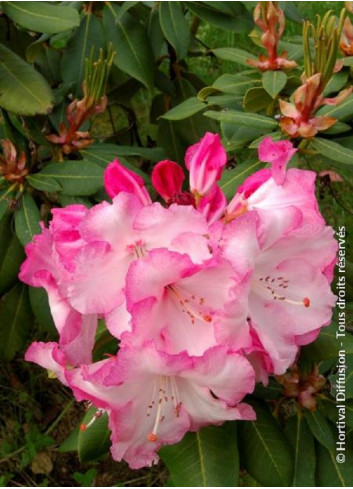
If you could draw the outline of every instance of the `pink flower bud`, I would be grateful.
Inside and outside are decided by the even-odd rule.
[[[200,142],[188,148],[185,158],[186,166],[190,173],[190,188],[192,192],[200,197],[204,196],[211,190],[217,180],[218,181],[221,177],[222,172],[227,160],[227,155],[221,143],[219,135],[207,132]]]
[[[286,166],[297,150],[290,141],[282,140],[275,143],[269,135],[268,137],[264,138],[260,144],[258,150],[259,158],[261,161],[271,163],[271,169],[272,177],[279,186],[285,181]]]
[[[119,163],[118,159],[116,159],[106,167],[104,175],[104,181],[105,189],[110,198],[113,198],[121,192],[133,194],[138,197],[143,205],[147,205],[151,203],[151,200],[142,178]]]
[[[176,163],[168,160],[163,160],[156,165],[153,170],[151,175],[152,183],[157,192],[158,192],[167,203],[175,200],[176,196],[181,194],[182,189],[182,185],[185,178],[184,172],[182,167]]]

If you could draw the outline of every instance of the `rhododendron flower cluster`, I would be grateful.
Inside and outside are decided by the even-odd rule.
[[[97,409],[108,413],[113,458],[126,460],[133,469],[158,462],[157,450],[163,445],[176,443],[188,432],[210,424],[220,424],[227,420],[255,420],[254,409],[242,399],[252,392],[256,381],[268,382],[269,375],[283,375],[296,359],[301,346],[314,340],[323,326],[329,324],[335,299],[330,289],[337,248],[332,229],[326,225],[319,211],[314,191],[315,176],[314,172],[285,167],[296,151],[289,141],[274,142],[267,136],[260,145],[259,158],[271,165],[247,178],[228,203],[218,183],[228,159],[218,135],[207,133],[202,140],[187,150],[184,162],[189,176],[179,164],[168,160],[157,163],[152,173],[152,184],[164,203],[153,202],[141,177],[115,161],[108,165],[104,178],[106,190],[112,201],[101,203],[89,209],[79,204],[53,210],[53,220],[26,248],[27,258],[21,269],[20,278],[30,285],[45,288],[59,336],[58,343],[32,343],[25,357],[53,372],[71,389],[77,399],[91,402]],[[95,363],[92,358],[98,319],[103,319],[111,335],[120,341],[117,353]]]

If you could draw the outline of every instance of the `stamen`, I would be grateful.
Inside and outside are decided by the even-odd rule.
[[[258,290],[261,294],[271,298],[275,300],[283,301],[290,304],[302,306],[306,307],[306,308],[310,306],[310,299],[306,297],[301,301],[296,301],[289,298],[284,294],[286,289],[288,289],[290,282],[282,277],[275,277],[268,276],[262,277],[252,283],[253,287]],[[278,293],[280,288],[281,295]]]
[[[167,286],[167,289],[173,293],[177,297],[179,305],[182,307],[182,312],[186,313],[189,317],[193,326],[195,324],[195,320],[198,319],[204,322],[208,323],[212,322],[212,317],[209,313],[205,313],[201,310],[200,312],[199,308],[205,306],[205,297],[197,297],[193,294],[189,295],[185,292],[179,287],[174,284]],[[186,298],[187,295],[190,298]]]
[[[87,424],[83,423],[80,425],[79,430],[82,432],[86,431],[90,426],[92,426],[95,421],[104,414],[104,410],[102,409],[98,409],[94,414],[90,421]]]

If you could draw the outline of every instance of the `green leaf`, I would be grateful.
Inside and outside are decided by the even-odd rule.
[[[350,131],[352,129],[350,125],[342,122],[337,121],[335,124],[328,129],[324,131],[322,131],[322,134],[333,135],[339,134]]]
[[[265,90],[261,87],[257,87],[255,88],[251,88],[246,92],[243,103],[244,109],[248,112],[257,112],[265,108],[272,103],[272,99]]]
[[[338,92],[345,87],[346,84],[348,79],[348,71],[343,71],[333,74],[333,75],[325,87],[323,94],[326,97],[335,92]]]
[[[325,415],[329,419],[335,424],[338,420],[338,411],[336,399],[330,398],[332,397],[328,397],[320,400],[320,405],[322,405]],[[353,428],[353,400],[347,400],[344,404],[345,409],[344,410],[345,417],[345,421],[348,427]]]
[[[172,159],[172,160],[182,164],[184,160],[185,146],[181,140],[178,133],[175,122],[163,119],[160,119],[158,125],[158,130],[157,143],[164,148],[168,158]]]
[[[333,161],[339,163],[338,167],[345,168],[353,170],[353,150],[346,148],[335,142],[327,139],[320,138],[316,138],[311,141],[310,147],[315,150],[319,153]]]
[[[287,82],[287,76],[284,72],[280,71],[265,71],[262,76],[262,80],[263,86],[269,95],[270,95],[274,100],[277,96],[285,86]]]
[[[206,111],[203,116],[209,117],[216,120],[234,124],[241,125],[258,128],[262,128],[270,130],[275,128],[278,124],[276,120],[259,114],[245,113],[238,111],[230,110],[218,112],[216,111]]]
[[[228,170],[226,169],[223,173],[219,184],[222,190],[225,194],[228,200],[233,197],[239,185],[249,176],[256,171],[264,167],[264,163],[260,161],[256,161],[248,164],[244,163],[240,164],[239,166],[232,170]]]
[[[148,148],[133,146],[123,146],[107,143],[97,143],[80,151],[87,161],[91,161],[102,166],[104,168],[116,158],[127,157],[139,157],[145,160],[149,160],[155,162],[157,162],[166,158],[163,148],[158,147],[152,148]],[[128,167],[148,180],[148,175],[137,167],[137,166],[123,159],[123,164],[128,166]]]
[[[70,38],[65,48],[61,62],[61,73],[64,83],[72,83],[72,91],[75,96],[80,96],[82,93],[82,83],[84,79],[85,71],[85,59],[90,57],[92,48],[96,49],[96,56],[99,48],[105,47],[105,41],[102,26],[102,22],[94,15],[90,12],[84,13],[84,15],[78,28]]]
[[[0,304],[0,359],[7,361],[11,360],[22,347],[32,326],[32,315],[28,297],[28,287],[23,284],[18,284],[7,293],[3,298]]]
[[[89,462],[95,460],[108,453],[111,444],[110,441],[110,431],[108,427],[108,415],[105,413],[96,419],[91,426],[90,426],[84,431],[80,431],[78,437],[78,455],[80,462]],[[92,407],[86,414],[82,422],[82,423],[86,425],[90,422],[97,410],[96,408]]]
[[[251,17],[249,13],[241,2],[204,2],[187,1],[186,5],[189,10],[198,17],[215,26],[221,29],[237,32],[242,32],[252,28],[252,23]]]
[[[304,410],[304,416],[312,433],[316,440],[324,446],[329,450],[334,450],[335,446],[335,441],[330,427],[327,421],[322,414],[318,411],[313,412],[308,410]]]
[[[292,480],[293,472],[293,459],[291,450],[285,437],[281,431],[277,423],[266,407],[256,403],[255,408],[258,419],[254,422],[250,421],[242,422],[239,430],[240,440],[240,444],[244,461],[244,467],[249,474],[257,481],[264,486],[277,486],[282,487],[289,486]]]
[[[315,468],[316,464],[315,455],[315,443],[314,438],[302,414],[291,417],[286,423],[284,432],[290,443],[294,453],[294,473],[292,485],[294,487],[315,487]]]
[[[33,236],[40,233],[41,229],[39,224],[40,218],[40,214],[37,205],[32,197],[29,193],[25,193],[20,201],[20,208],[15,214],[15,231],[18,238],[22,244],[24,246],[32,240]]]
[[[326,106],[321,108],[317,111],[315,115],[323,115],[328,116],[342,120],[347,120],[352,118],[353,110],[353,95],[351,95],[339,105],[335,106]]]
[[[221,131],[223,135],[223,144],[225,145],[226,151],[233,151],[240,148],[247,146],[250,141],[264,134],[267,130],[252,127],[240,126],[233,124],[223,123],[222,121],[221,126]],[[243,169],[246,165],[241,164],[241,166]]]
[[[184,16],[182,7],[180,2],[164,1],[159,4],[159,15],[161,28],[165,37],[174,48],[176,52],[178,59],[182,59],[187,55],[190,42],[190,30],[187,22]]]
[[[109,39],[113,44],[116,54],[114,57],[114,64],[120,69],[145,85],[150,90],[152,90],[154,81],[154,55],[147,36],[145,27],[127,12],[119,16],[109,5],[104,8],[104,14],[103,21],[105,32],[109,32]]]
[[[217,48],[212,50],[213,54],[217,57],[224,60],[234,62],[240,64],[249,68],[250,64],[246,61],[250,60],[257,61],[256,57],[250,53],[241,49],[228,47],[224,48]]]
[[[243,95],[249,88],[253,88],[255,84],[261,84],[261,77],[251,78],[241,73],[235,75],[229,74],[225,74],[221,76],[213,83],[212,87],[224,93],[232,94],[237,95]]]
[[[48,295],[45,289],[37,287],[29,287],[29,296],[31,307],[36,319],[40,325],[47,331],[53,334],[57,332],[51,313],[48,300]]]
[[[30,65],[6,47],[0,44],[0,106],[7,110],[17,114],[28,115],[45,114],[51,109],[53,102],[53,94],[47,81]]]
[[[53,192],[60,191],[62,188],[60,184],[54,179],[46,176],[43,177],[41,174],[33,174],[27,176],[26,179],[33,188],[44,191],[49,192]]]
[[[83,160],[77,160],[73,161],[66,161],[58,163],[52,163],[45,167],[38,175],[43,179],[47,178],[54,179],[61,185],[63,193],[67,195],[78,196],[87,196],[92,195],[102,188],[103,188],[103,168],[92,162]]]
[[[339,59],[341,60],[339,61],[343,63],[343,66],[353,67],[353,56],[349,56],[347,57]]]
[[[345,355],[345,368],[346,368],[344,380],[345,394],[345,399],[353,398],[353,355]],[[329,378],[331,385],[331,395],[336,398],[336,393],[337,391],[336,386],[342,384],[339,384],[339,380],[342,379],[342,375],[338,371],[337,373],[330,375]],[[342,347],[344,344],[342,342]]]
[[[43,33],[52,34],[71,29],[79,25],[79,16],[77,10],[71,7],[55,5],[44,2],[21,1],[17,2],[9,1],[3,1],[2,8],[5,14],[22,27],[32,31]]]
[[[78,448],[78,442],[79,432],[80,434],[79,426],[77,426],[60,445],[58,449],[60,453],[72,452],[76,452]]]
[[[181,442],[172,446],[164,447],[160,452],[161,457],[168,468],[174,485],[186,487],[233,487],[238,485],[239,469],[239,458],[237,446],[236,427],[235,423],[227,423],[220,427],[213,426],[205,428],[196,433],[187,433]]]
[[[329,451],[321,445],[317,443],[317,468],[316,472],[317,486],[322,487],[352,487],[353,483],[353,465],[351,461],[353,460],[353,451],[351,447],[347,446],[345,452]],[[338,453],[344,453],[345,457],[345,463],[338,463],[336,457]]]
[[[19,268],[25,257],[24,250],[16,236],[12,230],[12,219],[10,215],[8,217],[0,221],[0,234],[1,238],[0,243],[0,297],[12,287],[16,284]]]
[[[0,221],[2,220],[5,215],[6,215],[10,208],[10,202],[14,195],[14,189],[10,186],[1,190],[0,191]]]
[[[279,141],[285,139],[283,134],[282,131],[277,131],[270,134],[270,135],[274,142],[275,141]],[[264,137],[263,135],[252,142],[248,147],[252,149],[254,148],[258,148],[260,144]]]
[[[175,107],[174,107],[163,115],[162,118],[170,120],[181,120],[191,116],[199,112],[208,106],[199,100],[195,97],[191,97]]]

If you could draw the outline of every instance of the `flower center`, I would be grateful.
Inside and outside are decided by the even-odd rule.
[[[137,259],[142,258],[146,255],[146,251],[145,244],[142,240],[139,240],[135,242],[126,246],[126,250],[129,255],[134,255]]]
[[[191,293],[191,294],[182,289],[180,286],[174,285],[168,285],[167,288],[174,296],[177,300],[179,306],[182,312],[187,315],[193,326],[196,319],[200,320],[203,322],[209,323],[212,322],[212,316],[201,309],[205,309],[205,297],[198,297]]]
[[[287,294],[287,290],[290,286],[290,281],[281,276],[277,277],[273,277],[268,275],[269,276],[263,276],[256,279],[252,282],[252,287],[254,291],[266,299],[270,298],[277,301],[283,301],[290,304],[296,305],[303,306],[307,308],[310,307],[311,302],[309,298],[305,297],[301,300],[294,300],[289,298]]]
[[[180,414],[182,403],[180,402],[175,377],[159,376],[155,381],[153,390],[152,399],[148,406],[146,416],[150,418],[155,410],[155,421],[152,430],[147,437],[148,441],[155,442],[158,440],[158,432],[160,425],[171,412],[178,418]]]

